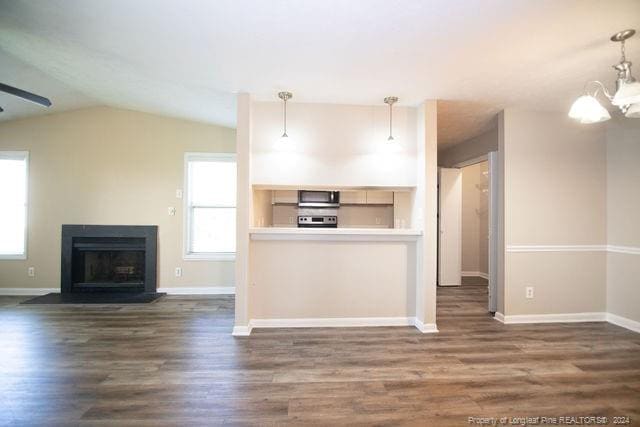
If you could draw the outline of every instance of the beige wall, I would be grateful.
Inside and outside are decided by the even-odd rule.
[[[604,311],[606,304],[606,254],[602,252],[510,252],[509,245],[603,245],[606,241],[606,173],[604,129],[601,125],[585,126],[573,122],[563,113],[546,113],[512,110],[505,110],[503,114],[504,150],[504,235],[507,252],[505,258],[505,315],[530,314],[544,314]],[[534,286],[534,299],[525,299],[525,286]]]
[[[640,261],[638,253],[640,247],[640,120],[616,118],[607,123],[607,244],[635,248],[636,254],[610,252],[607,256],[607,312],[640,322]]]
[[[483,156],[492,151],[498,151],[498,129],[496,128],[468,140],[455,145],[447,149],[438,152],[438,165],[442,167],[452,167],[460,163]]]
[[[176,189],[183,189],[183,157],[185,152],[235,152],[235,130],[125,110],[100,107],[7,122],[0,124],[0,150],[26,150],[30,151],[28,257],[26,261],[0,261],[0,288],[60,288],[60,242],[61,224],[154,224],[159,226],[159,287],[234,286],[234,262],[188,261],[182,260],[183,240],[183,201],[176,198]],[[183,277],[175,278],[173,269],[178,266],[183,267]],[[27,277],[28,266],[36,267],[36,278]],[[169,205],[177,208],[175,217],[167,214]]]
[[[462,168],[462,272],[479,272],[488,274],[488,193],[481,190],[488,189],[488,177],[483,173],[488,171],[488,162],[485,161]]]

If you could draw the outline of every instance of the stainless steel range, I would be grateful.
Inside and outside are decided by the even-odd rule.
[[[337,216],[333,215],[300,215],[297,222],[299,228],[337,228]]]

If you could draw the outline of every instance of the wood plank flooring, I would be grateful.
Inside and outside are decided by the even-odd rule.
[[[640,335],[607,323],[524,325],[503,325],[486,315],[486,285],[438,289],[438,334],[423,335],[411,327],[255,330],[250,338],[233,338],[230,334],[233,322],[233,296],[168,296],[152,304],[112,306],[18,305],[21,297],[0,297],[0,425],[142,425],[147,426],[230,425],[468,425],[468,417],[579,416],[629,416],[634,424],[640,425]]]

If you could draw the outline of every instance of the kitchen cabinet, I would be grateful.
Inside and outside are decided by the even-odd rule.
[[[387,205],[388,204],[392,205],[394,201],[393,195],[393,191],[366,191],[366,204],[383,204]]]
[[[340,191],[340,204],[366,204],[366,191]]]
[[[298,204],[298,192],[295,190],[273,190],[272,203],[275,204]]]

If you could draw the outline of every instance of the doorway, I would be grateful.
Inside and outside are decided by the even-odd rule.
[[[438,199],[438,287],[459,287],[461,291],[480,292],[487,297],[486,303],[487,311],[493,314],[496,310],[496,275],[497,271],[496,256],[497,240],[491,230],[497,230],[497,205],[496,201],[497,189],[497,152],[492,152],[486,155],[455,165],[451,168],[439,168]]]

